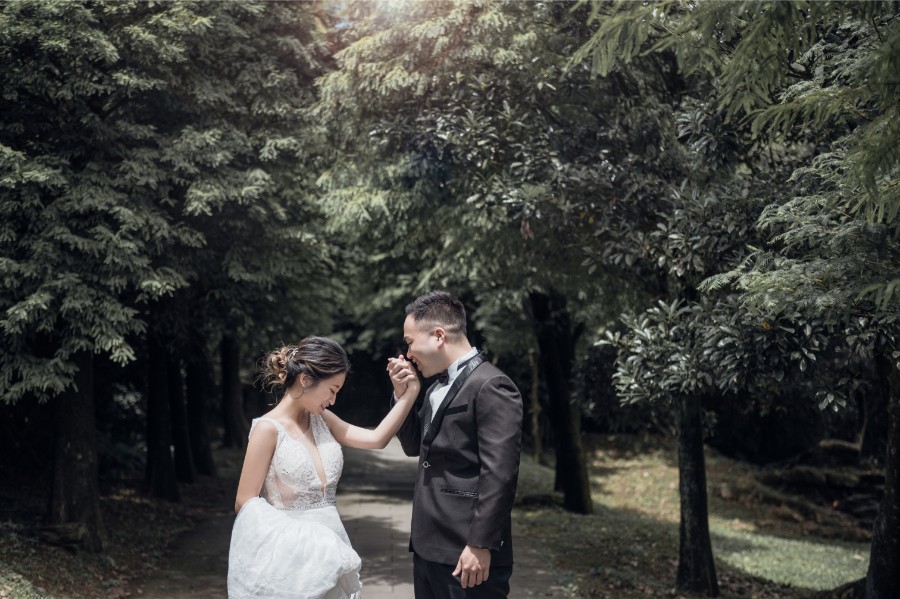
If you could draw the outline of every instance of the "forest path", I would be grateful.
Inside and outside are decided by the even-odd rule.
[[[338,508],[352,543],[362,559],[363,599],[413,599],[412,580],[412,561],[408,548],[413,482],[417,465],[415,459],[404,456],[397,440],[393,439],[383,452],[344,448],[345,466],[339,487]],[[153,576],[133,586],[135,596],[152,599],[176,599],[226,597],[228,553],[233,516],[228,515],[205,522],[182,537],[162,561]],[[555,585],[546,563],[523,535],[517,535],[514,529],[516,544],[516,565],[512,579],[510,596],[517,599],[562,598],[565,594]]]

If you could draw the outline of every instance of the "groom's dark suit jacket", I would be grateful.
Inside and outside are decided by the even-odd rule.
[[[461,386],[456,379],[433,417],[428,435],[423,435],[424,422],[429,410],[428,397],[436,384],[431,386],[410,412],[397,434],[406,455],[420,457],[414,492],[410,549],[422,558],[433,562],[455,565],[466,545],[491,549],[493,566],[512,565],[511,511],[515,493],[519,464],[523,410],[521,395],[511,379],[486,360],[472,371]]]

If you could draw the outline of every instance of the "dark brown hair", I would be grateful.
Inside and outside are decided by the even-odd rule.
[[[447,291],[436,290],[425,293],[406,306],[405,310],[406,316],[412,314],[417,324],[423,323],[434,324],[443,327],[448,334],[454,336],[459,335],[466,336],[467,325],[465,308],[459,300]]]
[[[296,345],[287,346],[274,350],[260,360],[260,378],[264,388],[270,390],[277,386],[282,386],[286,389],[290,388],[301,374],[306,374],[315,381],[314,385],[320,381],[341,373],[350,372],[350,362],[344,349],[335,341],[327,337],[311,336],[303,339]]]

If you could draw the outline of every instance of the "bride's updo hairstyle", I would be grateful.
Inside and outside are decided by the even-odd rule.
[[[282,347],[267,354],[260,362],[260,376],[264,388],[270,390],[279,386],[289,390],[303,372],[314,380],[313,386],[322,380],[341,373],[347,373],[350,369],[350,362],[344,349],[335,341],[327,337],[312,336],[305,338],[296,345]]]

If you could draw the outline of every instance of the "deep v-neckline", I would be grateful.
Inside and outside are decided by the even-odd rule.
[[[308,430],[312,430],[312,441],[306,438],[306,432],[303,432],[301,437],[295,437],[285,427],[284,430],[286,435],[305,449],[311,460],[315,471],[323,490],[327,487],[329,481],[319,447],[319,440],[315,426],[313,422],[313,415],[309,414]]]

